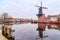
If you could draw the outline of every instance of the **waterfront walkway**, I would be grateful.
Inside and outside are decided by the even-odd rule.
[[[0,40],[9,40],[6,38],[1,34],[0,35]]]

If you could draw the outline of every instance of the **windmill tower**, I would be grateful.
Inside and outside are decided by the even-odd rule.
[[[38,22],[44,22],[46,19],[45,18],[47,17],[43,14],[43,9],[47,9],[46,7],[42,7],[42,2],[41,2],[41,6],[36,6],[36,7],[39,7],[39,11],[37,15],[38,16]],[[44,19],[45,19],[45,20]]]

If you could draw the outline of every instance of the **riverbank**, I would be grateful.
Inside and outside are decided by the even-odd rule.
[[[1,34],[0,35],[0,40],[9,40],[6,38]]]

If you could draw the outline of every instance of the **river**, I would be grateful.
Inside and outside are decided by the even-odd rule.
[[[52,25],[40,24],[33,24],[30,23],[26,24],[17,24],[11,25],[11,28],[14,30],[16,31],[11,33],[13,34],[11,35],[15,36],[15,40],[60,40],[60,25]],[[1,29],[0,32],[1,34]]]

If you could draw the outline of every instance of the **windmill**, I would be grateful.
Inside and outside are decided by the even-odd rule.
[[[37,6],[35,7],[39,7],[39,11],[37,15],[38,17],[38,18],[43,15],[43,10],[41,9],[48,9],[46,7],[42,7],[42,3],[41,1],[41,6]]]

